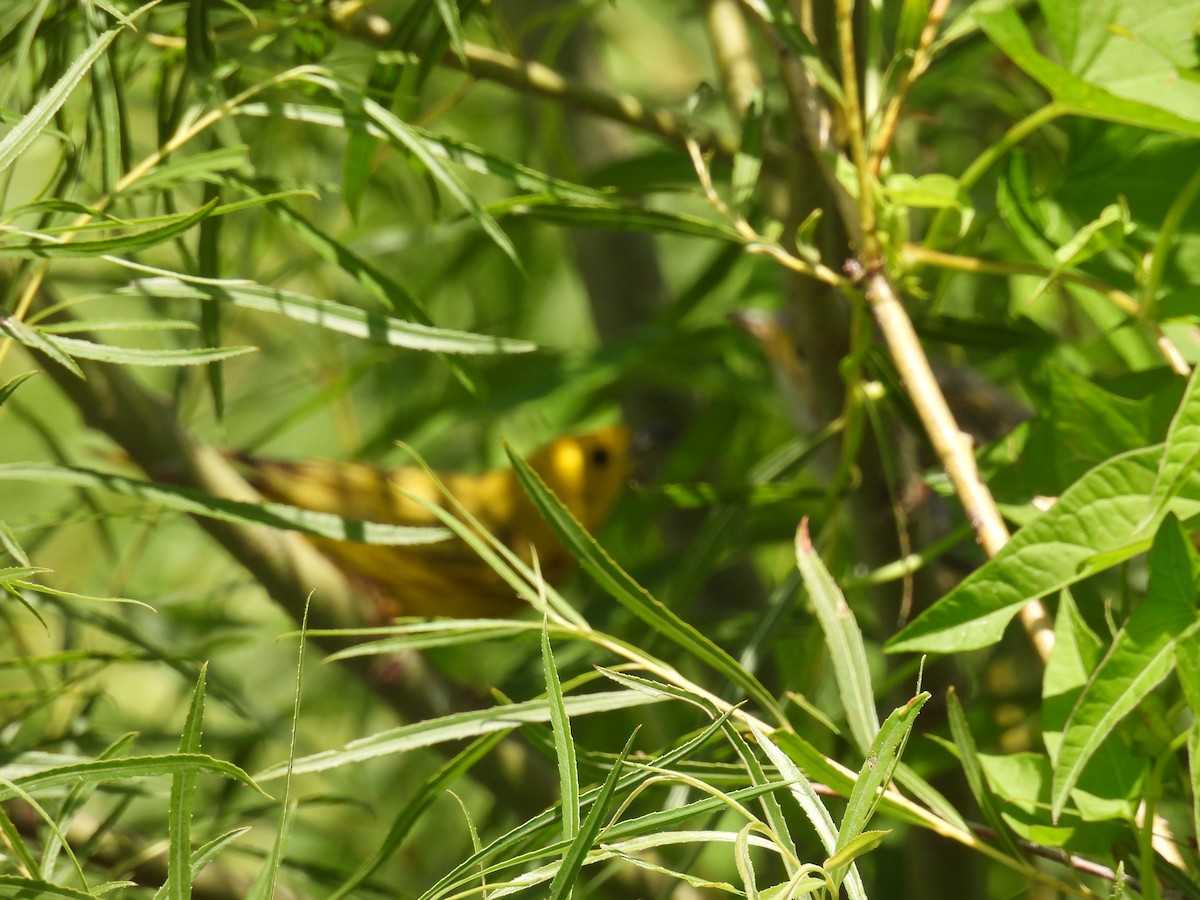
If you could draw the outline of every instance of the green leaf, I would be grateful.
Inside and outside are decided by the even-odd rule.
[[[1159,445],[1125,453],[1095,467],[1067,490],[1052,507],[1018,532],[996,557],[977,570],[888,642],[888,652],[957,652],[984,647],[999,640],[1006,624],[1028,600],[1039,598],[1146,550],[1150,543],[1146,528],[1156,527],[1167,510],[1185,520],[1200,514],[1200,476],[1190,477],[1162,513],[1150,512],[1149,503],[1163,447]]]
[[[1097,748],[1110,736],[1116,727],[1173,669],[1177,641],[1199,624],[1195,601],[1200,588],[1200,561],[1174,516],[1167,515],[1159,529],[1149,555],[1150,584],[1144,601],[1137,607],[1081,693],[1070,716],[1060,746],[1052,783],[1052,817],[1057,821],[1073,788]]]
[[[795,537],[795,548],[797,564],[823,633],[852,737],[860,752],[866,753],[879,730],[879,721],[875,707],[868,660],[860,629],[848,604],[812,546],[808,531],[808,521],[806,517],[801,522]]]
[[[921,692],[907,703],[893,711],[884,722],[872,743],[849,797],[838,832],[835,856],[863,833],[864,828],[873,816],[885,789],[891,781],[918,714],[931,695],[927,692]],[[831,874],[835,884],[841,884],[847,870],[840,866],[833,868]]]
[[[536,169],[511,160],[478,146],[447,135],[435,133],[410,123],[407,127],[424,142],[430,152],[470,171],[503,179],[526,191],[542,193],[580,200],[603,200],[608,192],[551,176]],[[264,103],[240,106],[237,114],[270,117],[278,116],[297,121],[320,125],[341,132],[347,129],[347,117],[339,110],[309,105]],[[386,132],[368,121],[365,125],[367,133],[376,138],[386,138]]]
[[[38,463],[0,463],[0,480],[17,480],[68,485],[106,491],[139,498],[181,512],[250,525],[265,525],[338,540],[352,540],[364,543],[402,545],[433,543],[450,537],[446,529],[391,525],[351,520],[329,513],[321,513],[277,503],[257,504],[231,500],[176,486],[147,482],[84,468]]]
[[[21,344],[43,354],[81,379],[85,377],[81,369],[58,345],[56,340],[31,327],[19,319],[0,314],[0,329]]]
[[[107,759],[50,767],[11,779],[12,786],[0,782],[0,800],[9,800],[17,796],[14,786],[30,793],[60,787],[70,787],[82,781],[106,782],[116,780],[175,775],[181,772],[201,773],[219,775],[252,787],[265,797],[250,776],[233,764],[201,754],[165,754],[156,756],[130,757]]]
[[[1154,105],[1117,96],[1109,91],[1083,80],[1041,54],[1037,49],[1017,10],[1012,5],[1004,4],[975,10],[978,22],[991,40],[1022,69],[1051,93],[1056,104],[1066,113],[1126,124],[1153,130],[1200,136],[1200,123]]]
[[[431,352],[466,354],[521,353],[536,351],[537,345],[531,342],[438,328],[372,313],[332,301],[319,299],[292,292],[252,284],[232,283],[222,286],[188,283],[178,279],[162,277],[135,281],[121,289],[121,293],[133,293],[154,298],[180,298],[223,302],[242,308],[272,313],[380,344]]]
[[[325,771],[334,768],[450,741],[473,738],[499,730],[510,730],[517,725],[550,721],[551,715],[548,702],[542,699],[453,714],[388,730],[349,742],[340,749],[313,754],[296,760],[290,769],[293,774]],[[647,705],[658,701],[639,692],[627,691],[611,691],[565,697],[564,702],[567,714],[577,716]],[[267,781],[285,776],[289,766],[278,765],[259,773],[255,780]]]
[[[181,234],[214,212],[218,205],[218,199],[214,198],[190,214],[170,218],[167,224],[118,237],[91,241],[70,241],[58,243],[43,240],[21,244],[0,244],[0,257],[7,256],[20,259],[35,258],[59,259],[66,258],[83,258],[141,251],[170,240]]]
[[[433,177],[468,213],[499,248],[519,267],[516,251],[510,240],[494,219],[459,179],[444,166],[439,156],[432,152],[422,136],[377,102],[350,90],[342,83],[330,77],[306,71],[300,79],[323,88],[380,128],[389,140],[405,148],[422,163]]]
[[[454,783],[507,737],[511,729],[504,729],[480,737],[444,764],[422,784],[415,795],[402,806],[378,847],[363,862],[354,873],[329,896],[329,900],[338,900],[351,894],[399,849],[432,804],[449,790]]]
[[[186,349],[156,349],[126,348],[98,342],[60,336],[48,337],[47,339],[70,357],[115,364],[164,367],[200,365],[257,352],[258,348],[250,346]]]
[[[167,889],[168,900],[187,900],[191,895],[191,848],[190,827],[195,795],[196,772],[182,771],[173,776],[170,796],[169,817]],[[179,749],[180,754],[196,754],[200,751],[204,706],[204,689],[207,666],[201,668],[185,722]]]
[[[0,386],[0,407],[6,402],[25,381],[39,373],[35,371],[29,371],[17,375],[12,378]]]
[[[601,832],[605,818],[616,794],[622,768],[632,748],[636,732],[629,739],[613,765],[578,832],[574,837],[551,884],[548,896],[552,900],[566,900],[570,897],[580,870],[589,851]]]
[[[1020,851],[1009,828],[1001,816],[997,799],[986,779],[978,758],[978,750],[963,708],[952,685],[947,692],[947,708],[951,733],[958,751],[958,757],[971,792],[986,821],[1005,853],[1015,860],[1021,858]]]
[[[579,810],[579,777],[575,747],[572,737],[570,719],[566,712],[562,687],[554,660],[547,621],[544,616],[541,637],[542,667],[550,713],[560,785],[560,794],[563,811],[563,837],[568,841],[572,841],[580,831]]]
[[[0,173],[10,167],[51,123],[58,111],[123,28],[117,27],[100,34],[71,65],[57,81],[0,141]]]
[[[1179,493],[1200,466],[1200,366],[1196,366],[1192,374],[1184,397],[1169,427],[1164,450],[1151,494],[1152,514],[1160,514],[1170,500]]]
[[[734,158],[731,182],[733,209],[738,215],[744,216],[748,205],[753,196],[762,167],[762,159],[766,118],[763,93],[759,90],[755,92],[744,114],[740,146]]]
[[[591,577],[614,598],[653,629],[656,634],[673,642],[720,673],[781,722],[786,720],[773,696],[725,651],[651,595],[619,566],[594,540],[528,464],[510,447],[506,447],[516,477],[542,516]]]
[[[488,207],[498,215],[519,216],[571,227],[594,228],[617,231],[632,231],[682,235],[731,242],[742,243],[743,239],[736,231],[720,223],[682,213],[676,213],[611,202],[593,201],[577,201],[546,195],[527,195],[493,203]]]

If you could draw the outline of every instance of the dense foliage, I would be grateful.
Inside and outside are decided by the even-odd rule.
[[[17,0],[0,5],[0,285],[0,583],[4,588],[0,886],[18,896],[759,897],[1199,896],[1200,565],[1191,530],[1200,518],[1200,156],[1200,7],[1170,0],[708,0],[704,3],[403,0]],[[579,565],[568,581],[544,584],[536,564],[452,515],[443,518],[529,607],[509,617],[393,620],[378,590],[340,571],[304,537],[349,535],[382,544],[447,537],[424,521],[417,532],[260,501],[231,453],[483,471],[506,466]],[[589,536],[561,483],[524,461],[551,438],[620,422],[633,429],[633,478],[608,521]]]

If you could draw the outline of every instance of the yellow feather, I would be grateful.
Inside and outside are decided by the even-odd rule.
[[[311,537],[312,542],[351,576],[366,581],[381,598],[385,615],[449,616],[462,617],[502,615],[519,608],[521,601],[504,581],[458,538],[430,545],[388,546]],[[332,461],[283,461],[245,458],[252,484],[268,499],[355,520],[417,526],[441,524],[434,515],[406,496],[405,491],[447,509],[452,508],[427,473],[413,466],[385,470],[359,463]],[[629,430],[616,426],[585,434],[560,437],[528,457],[529,464],[586,529],[593,532],[605,522],[631,471]],[[481,525],[527,563],[531,560],[530,545],[536,549],[543,576],[550,582],[559,581],[571,571],[573,560],[534,508],[510,469],[501,469],[476,475],[459,473],[438,474],[448,491]]]

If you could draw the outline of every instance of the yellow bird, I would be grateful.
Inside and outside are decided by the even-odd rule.
[[[503,615],[519,609],[522,602],[511,588],[460,539],[415,546],[372,545],[311,536],[310,541],[351,577],[363,580],[380,599],[385,615],[474,617]],[[442,522],[403,492],[453,511],[453,507],[426,472],[416,466],[382,469],[365,464],[336,461],[282,461],[240,457],[254,486],[268,499],[353,520],[416,526],[438,526]],[[584,434],[560,437],[528,456],[528,463],[590,533],[604,524],[631,471],[631,434],[625,427],[615,426]],[[536,510],[509,468],[479,474],[447,473],[438,476],[450,493],[482,526],[528,564],[531,559],[530,546],[536,548],[541,571],[548,582],[558,582],[570,572],[574,560]]]

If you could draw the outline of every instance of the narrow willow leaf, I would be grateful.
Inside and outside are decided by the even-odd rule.
[[[129,757],[109,760],[105,759],[48,768],[12,779],[12,785],[31,793],[47,789],[73,786],[81,781],[106,781],[163,776],[168,776],[187,771],[217,775],[251,786],[262,795],[266,796],[248,774],[233,764],[202,754],[165,754],[157,756]],[[16,795],[13,787],[0,782],[0,800],[13,799]]]
[[[1151,540],[1139,526],[1156,529],[1166,511],[1172,511],[1184,521],[1200,514],[1200,473],[1189,477],[1161,513],[1147,514],[1163,446],[1158,445],[1118,455],[1093,468],[1064,492],[1055,505],[1018,531],[998,555],[973,573],[888,642],[887,651],[948,653],[981,648],[999,640],[1007,623],[1028,600],[1042,597],[1146,550]]]
[[[805,518],[797,531],[795,544],[797,564],[822,629],[852,736],[859,751],[865,755],[879,730],[865,646],[853,614],[842,593],[812,547]],[[966,831],[967,826],[961,815],[947,799],[913,769],[902,763],[896,771],[896,780],[924,802],[935,813]]]
[[[215,211],[219,201],[214,198],[190,214],[173,218],[168,224],[117,237],[92,241],[70,241],[59,243],[47,241],[38,241],[21,244],[0,244],[0,257],[7,256],[20,259],[37,258],[59,259],[64,258],[83,258],[141,251],[172,239],[186,231]]]
[[[825,861],[825,867],[832,871],[836,871],[846,867],[865,854],[878,847],[891,831],[866,831],[849,841],[834,854]]]
[[[242,308],[276,314],[376,343],[423,351],[460,354],[526,353],[538,349],[534,343],[433,327],[372,313],[336,302],[251,284],[216,286],[193,284],[169,277],[136,280],[120,291],[156,298],[178,298],[223,302]]]
[[[258,351],[257,347],[250,346],[215,348],[185,349],[152,349],[128,348],[70,337],[56,336],[46,338],[63,352],[73,358],[116,364],[161,367],[200,365],[233,358]]]
[[[966,715],[952,685],[947,692],[947,706],[951,733],[958,750],[958,757],[971,792],[987,823],[992,829],[1004,852],[1014,859],[1020,859],[1021,855],[1010,829],[1000,813],[999,803],[984,775],[978,756],[978,751]]]
[[[204,869],[221,850],[252,830],[252,826],[245,826],[222,834],[199,847],[191,856],[190,869],[190,876],[193,882]],[[153,900],[166,900],[166,884],[155,893]]]
[[[473,738],[499,730],[509,730],[518,725],[549,722],[550,718],[549,704],[544,698],[485,709],[467,711],[395,728],[349,742],[338,750],[326,751],[297,759],[290,769],[295,774],[324,771],[342,766],[451,741]],[[657,700],[632,691],[610,691],[566,697],[563,703],[569,715],[577,716],[647,705]],[[261,772],[255,778],[262,781],[280,778],[287,774],[288,766],[280,765]]]
[[[8,895],[13,897],[62,898],[66,900],[97,900],[97,895],[91,892],[78,890],[42,880],[11,875],[0,875],[0,887],[7,888],[13,892]],[[131,882],[117,883],[130,887],[136,887],[135,883]]]
[[[756,187],[761,170],[766,115],[763,94],[761,90],[755,92],[744,113],[740,146],[734,158],[731,182],[734,212],[744,215]]]
[[[611,559],[545,484],[534,470],[510,447],[506,447],[516,477],[543,517],[587,572],[615,599],[654,629],[655,633],[672,641],[719,672],[779,721],[785,721],[782,711],[772,695],[749,673],[721,648],[651,595]]]
[[[578,832],[574,837],[550,886],[549,895],[550,900],[566,900],[570,897],[580,870],[589,851],[601,832],[604,818],[607,814],[617,791],[623,766],[631,750],[636,736],[636,731],[628,740],[612,767]]]
[[[522,190],[587,201],[604,200],[607,192],[558,178],[498,155],[490,151],[447,135],[435,133],[409,123],[409,128],[424,141],[429,151],[470,171],[497,177],[509,182]],[[341,111],[324,107],[288,103],[272,104],[248,104],[238,108],[238,115],[276,116],[324,126],[343,132],[347,129],[347,120]],[[385,131],[368,122],[365,129],[372,136],[378,138],[386,137]]]
[[[30,349],[40,352],[80,378],[85,377],[82,371],[70,357],[60,349],[55,340],[28,325],[19,319],[0,314],[0,330]]]
[[[848,799],[847,806],[838,830],[837,851],[843,850],[855,839],[859,837],[874,814],[891,781],[918,714],[931,694],[923,691],[887,717],[871,746]],[[831,872],[835,884],[840,884],[846,872],[840,867]]]
[[[838,850],[838,831],[828,810],[813,788],[809,780],[793,760],[777,743],[777,739],[795,737],[788,732],[777,731],[771,737],[751,723],[751,731],[770,760],[789,783],[789,790],[814,829],[826,852],[832,856]],[[852,864],[842,873],[848,897],[852,900],[866,900],[867,895],[856,867]]]
[[[0,568],[0,584],[17,583],[23,582],[33,575],[46,573],[53,570],[42,567],[23,566],[19,567],[8,567]]]
[[[98,36],[72,64],[59,79],[0,141],[0,173],[9,168],[50,124],[58,111],[122,29],[118,27],[106,31]]]
[[[520,856],[513,857],[516,848],[525,846],[531,836],[552,827],[559,818],[559,809],[550,809],[519,825],[461,862],[422,895],[422,900],[442,897],[477,879],[480,868],[492,859],[501,857],[515,865],[523,865],[526,860]],[[681,808],[689,811],[680,816],[678,810],[652,813],[639,819],[614,824],[606,836],[611,841],[646,831],[657,832],[688,820],[692,814],[701,814],[725,808],[724,802],[717,798],[708,798]],[[676,745],[651,761],[649,765],[662,769],[669,768],[680,760],[689,758],[708,743],[722,728],[729,715],[727,713],[698,734]],[[736,803],[761,795],[764,788],[746,788],[728,794]],[[644,773],[638,771],[624,775],[617,790],[623,790],[644,779]],[[592,788],[581,793],[581,804],[588,805],[598,793],[599,788]],[[552,847],[544,847],[545,852],[563,852]],[[780,785],[776,784],[769,789],[777,790]]]
[[[187,900],[191,895],[191,850],[190,826],[195,795],[196,771],[182,771],[173,776],[170,796],[169,813],[167,892],[168,900]],[[204,690],[207,665],[201,667],[185,722],[179,748],[180,754],[195,754],[200,752],[204,707]]]
[[[621,231],[647,231],[651,233],[678,234],[730,242],[743,243],[743,239],[736,231],[719,223],[682,213],[677,213],[609,202],[572,201],[565,198],[541,195],[527,195],[498,202],[488,207],[498,215],[517,216],[569,226]]]
[[[501,730],[481,737],[442,766],[422,784],[413,798],[403,805],[380,844],[355,872],[330,895],[329,900],[338,900],[351,894],[381,866],[397,852],[432,803],[445,794],[455,782],[507,737],[509,730]]]
[[[580,831],[579,810],[579,777],[575,746],[572,737],[570,719],[565,707],[563,691],[553,656],[547,620],[544,616],[541,636],[541,648],[543,675],[546,686],[546,695],[549,706],[555,753],[559,775],[561,801],[563,812],[563,838],[571,842]]]
[[[1088,761],[1116,727],[1174,668],[1175,652],[1179,639],[1200,626],[1195,600],[1200,590],[1200,561],[1175,517],[1169,515],[1160,527],[1149,555],[1150,582],[1145,599],[1136,609],[1091,677],[1077,700],[1064,732],[1053,777],[1051,815],[1056,822]]]
[[[251,525],[262,525],[340,540],[351,540],[363,543],[394,545],[428,544],[446,539],[450,533],[444,529],[394,525],[349,520],[330,513],[321,513],[277,503],[257,504],[221,498],[177,486],[147,482],[85,468],[39,463],[0,463],[0,480],[17,480],[68,485],[106,491],[139,498],[180,512]]]
[[[124,197],[135,192],[139,194],[169,190],[182,185],[194,185],[201,182],[220,183],[218,176],[233,170],[249,169],[249,147],[242,143],[186,155],[173,155],[137,180]]]
[[[441,159],[427,147],[422,137],[388,110],[375,101],[354,92],[335,79],[313,73],[302,75],[304,80],[323,88],[383,130],[388,140],[405,148],[422,163],[431,175],[467,212],[513,263],[519,267],[519,260],[511,241],[495,220],[454,173],[444,166]]]
[[[795,537],[795,549],[797,565],[821,627],[833,667],[840,695],[852,736],[859,751],[865,753],[879,730],[879,721],[875,707],[869,667],[862,635],[853,614],[844,597],[812,546],[808,531],[808,521],[806,517],[801,522]]]

